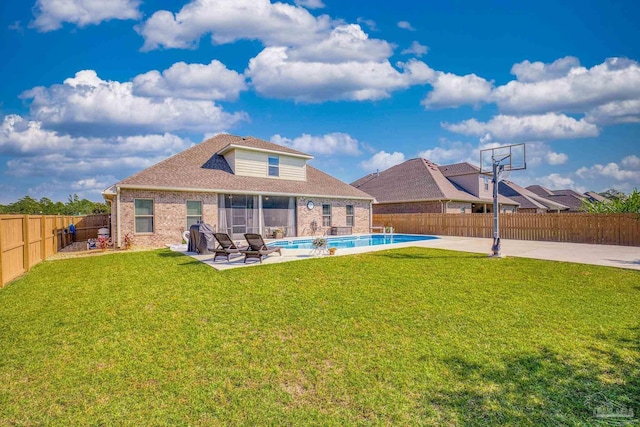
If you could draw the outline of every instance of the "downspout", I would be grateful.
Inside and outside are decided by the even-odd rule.
[[[121,191],[119,186],[117,186],[116,189],[117,193],[116,226],[117,240],[117,244],[118,248],[121,247],[121,219],[120,215],[121,209]]]
[[[369,204],[369,230],[370,232],[373,226],[373,214],[372,209],[373,201],[370,201]]]

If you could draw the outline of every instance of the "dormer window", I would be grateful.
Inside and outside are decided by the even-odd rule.
[[[279,157],[277,156],[269,156],[268,159],[268,175],[271,176],[278,177],[279,175]]]

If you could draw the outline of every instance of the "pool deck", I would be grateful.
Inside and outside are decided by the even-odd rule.
[[[519,257],[607,266],[629,269],[640,270],[640,247],[550,242],[511,240],[502,239],[501,254],[506,257]],[[437,236],[439,239],[402,243],[390,245],[371,246],[343,249],[338,249],[335,256],[341,256],[407,247],[419,247],[445,249],[458,251],[490,254],[492,239],[448,236]],[[200,255],[186,251],[186,245],[173,245],[170,249],[188,255],[219,270],[258,265],[263,265],[329,256],[330,255],[319,255],[308,249],[282,249],[282,257],[275,253],[270,255],[264,259],[262,263],[251,259],[247,264],[243,263],[244,256],[240,255],[231,258],[229,262],[220,258],[213,264],[213,254]]]

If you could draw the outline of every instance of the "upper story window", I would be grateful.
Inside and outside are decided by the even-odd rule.
[[[192,225],[197,224],[202,221],[202,201],[186,201],[187,217],[187,230],[189,230]]]
[[[268,175],[278,177],[279,175],[279,157],[277,156],[269,156],[268,159]]]
[[[354,206],[352,205],[346,205],[346,225],[349,226],[353,227],[354,225]]]
[[[322,207],[322,225],[326,227],[327,227],[331,226],[331,205],[329,204],[323,204]]]
[[[486,176],[482,177],[484,178],[484,190],[489,190],[489,178]]]
[[[134,199],[134,206],[135,228],[135,233],[153,233],[154,229],[154,203],[153,199]]]

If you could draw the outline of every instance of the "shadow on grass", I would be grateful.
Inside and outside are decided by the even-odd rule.
[[[412,254],[396,252],[373,252],[366,255],[377,257],[393,259],[413,259],[418,260],[441,259],[460,259],[464,258],[469,259],[476,259],[487,258],[487,255],[483,254],[450,251],[452,255],[446,255],[440,254],[436,255],[422,254]]]
[[[588,362],[543,348],[536,352],[510,355],[504,358],[485,363],[472,362],[460,357],[448,359],[444,362],[455,386],[444,384],[434,393],[423,400],[425,415],[441,424],[480,425],[601,425],[593,412],[600,408],[623,408],[634,413],[633,419],[619,419],[623,424],[615,425],[640,425],[640,363],[637,356],[639,350],[640,328],[633,328],[632,332],[633,338],[596,339],[604,346],[598,349],[592,348]],[[637,352],[635,357],[629,357],[629,350]]]
[[[184,256],[189,256],[179,252],[172,251],[168,249],[164,249],[159,251],[158,250],[157,254],[159,257],[168,258],[176,258]]]

